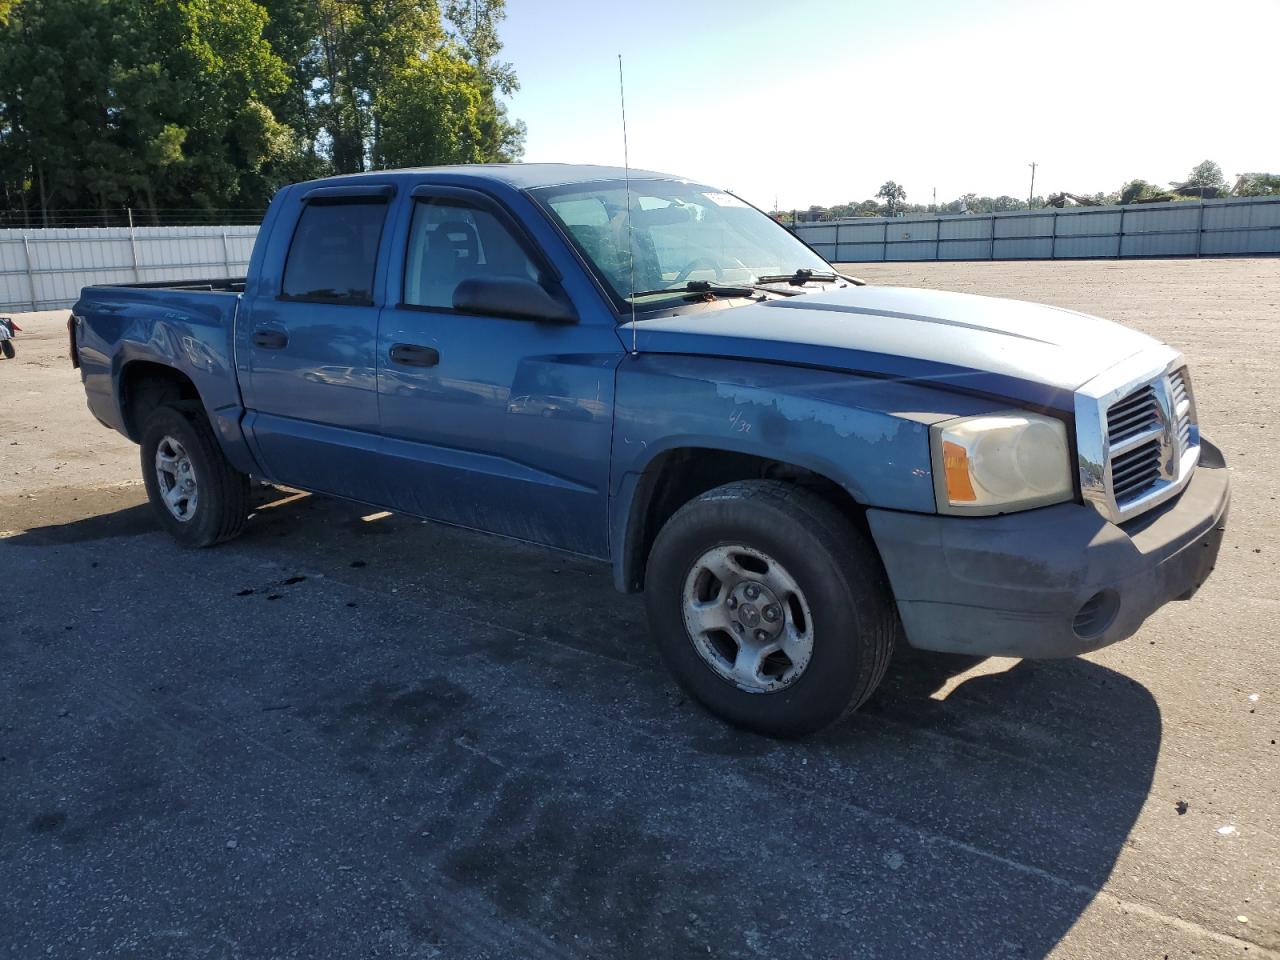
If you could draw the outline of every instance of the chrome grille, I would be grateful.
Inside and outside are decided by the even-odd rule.
[[[1115,499],[1121,505],[1136,498],[1149,489],[1161,478],[1162,447],[1159,439],[1151,439],[1125,453],[1112,458],[1112,488]]]
[[[1183,367],[1173,372],[1169,378],[1171,406],[1174,414],[1180,449],[1186,449],[1190,446],[1194,404],[1186,369]]]
[[[1078,389],[1075,407],[1082,496],[1113,522],[1123,522],[1175,496],[1190,480],[1199,458],[1200,439],[1190,378],[1183,359],[1167,348],[1161,346],[1128,359]]]
[[[1154,386],[1148,384],[1119,401],[1108,410],[1107,419],[1109,441],[1113,447],[1159,426],[1159,406]]]
[[[1137,498],[1160,480],[1163,451],[1161,436],[1164,431],[1164,421],[1155,384],[1146,384],[1113,404],[1107,411],[1108,442],[1112,455],[1112,493],[1117,503],[1122,505]]]

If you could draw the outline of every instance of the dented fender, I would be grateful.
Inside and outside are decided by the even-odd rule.
[[[230,462],[244,472],[259,472],[241,429],[243,409],[234,367],[234,349],[231,336],[240,299],[238,294],[120,287],[96,287],[74,307],[73,314],[81,319],[77,328],[78,357],[89,409],[99,421],[129,437],[124,415],[123,374],[129,365],[140,361],[157,364],[179,371],[193,383]]]
[[[648,503],[641,480],[663,454],[676,449],[708,449],[752,455],[804,468],[839,484],[862,506],[926,513],[936,511],[928,435],[929,425],[944,419],[991,411],[992,402],[897,380],[782,364],[694,356],[642,354],[627,356],[618,367],[611,470],[610,539],[616,582],[622,589],[627,578],[628,538],[640,530],[632,515]]]

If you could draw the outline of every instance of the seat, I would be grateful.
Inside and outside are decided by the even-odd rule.
[[[429,233],[425,253],[423,293],[425,302],[448,308],[452,307],[453,291],[462,280],[476,275],[479,269],[479,237],[473,225],[461,220],[450,220],[441,223]]]

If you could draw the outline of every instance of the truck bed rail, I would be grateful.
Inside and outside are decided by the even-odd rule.
[[[112,284],[96,284],[92,286],[176,290],[198,292],[232,292],[239,293],[244,291],[246,278],[242,277],[153,281]]]

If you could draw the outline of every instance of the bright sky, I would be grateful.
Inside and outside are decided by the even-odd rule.
[[[624,57],[631,164],[730,188],[764,209],[823,205],[871,197],[888,178],[904,184],[910,202],[946,201],[967,192],[1026,197],[1034,159],[1037,193],[1112,191],[1135,176],[1157,183],[1183,178],[1193,165],[1206,158],[1218,161],[1229,181],[1243,171],[1280,171],[1280,128],[1276,102],[1280,0],[1228,0],[1216,3],[1169,0],[667,0],[508,0],[504,56],[515,64],[522,86],[509,106],[528,126],[526,161],[623,162],[616,54]]]

